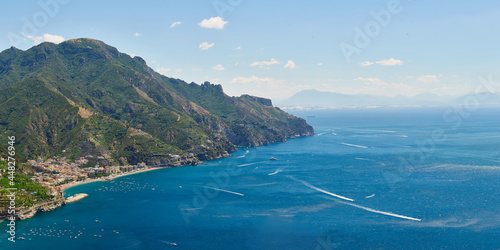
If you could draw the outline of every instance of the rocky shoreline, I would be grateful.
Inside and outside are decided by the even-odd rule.
[[[62,206],[66,204],[64,197],[60,196],[58,196],[51,200],[42,203],[36,204],[31,207],[27,208],[21,208],[18,210],[16,210],[15,219],[18,220],[23,220],[28,219],[33,217],[39,212],[46,212],[55,210],[57,208]],[[6,216],[0,216],[0,221],[7,220]]]

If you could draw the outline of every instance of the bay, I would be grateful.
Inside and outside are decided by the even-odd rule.
[[[414,108],[293,111],[295,115],[303,117],[315,128],[317,134],[310,137],[291,139],[287,142],[256,148],[241,148],[231,157],[212,161],[202,165],[157,170],[123,177],[107,182],[96,182],[71,188],[66,191],[67,196],[79,193],[90,194],[87,198],[17,223],[17,234],[27,239],[12,243],[7,241],[7,235],[3,232],[0,243],[2,249],[273,249],[500,249],[500,184],[500,109],[483,107],[474,111],[457,112],[449,108]],[[7,228],[5,221],[0,226]]]

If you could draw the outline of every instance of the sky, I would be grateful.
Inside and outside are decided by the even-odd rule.
[[[479,86],[481,77],[499,81],[500,35],[500,1],[430,0],[413,1],[409,0],[355,1],[326,0],[310,1],[280,0],[271,1],[257,0],[196,0],[190,1],[168,0],[159,1],[105,0],[47,0],[33,1],[19,0],[0,2],[0,51],[14,46],[24,50],[42,42],[59,43],[69,39],[86,37],[100,40],[129,55],[142,57],[151,68],[166,76],[200,84],[206,81],[222,85],[225,92],[232,96],[248,94],[279,100],[285,99],[302,90],[313,89],[347,94],[404,95],[412,96],[425,93],[444,95],[458,95],[472,92]]]

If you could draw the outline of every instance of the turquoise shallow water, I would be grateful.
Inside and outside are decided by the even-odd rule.
[[[209,162],[203,165],[159,170],[123,177],[110,182],[97,182],[68,189],[67,195],[84,192],[90,194],[87,198],[18,223],[17,230],[26,240],[10,243],[5,233],[0,235],[0,249],[353,249],[500,249],[500,109],[482,108],[466,116],[454,116],[442,108],[424,109],[409,109],[338,110],[294,112],[315,127],[317,135],[257,148],[241,149],[232,157]],[[270,161],[269,157],[276,157],[278,161]]]

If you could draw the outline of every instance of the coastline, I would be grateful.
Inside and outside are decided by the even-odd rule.
[[[160,169],[169,168],[171,167],[152,167],[148,168],[111,175],[94,179],[87,179],[83,181],[74,182],[59,186],[63,195],[56,199],[42,203],[43,204],[36,204],[32,207],[23,209],[16,213],[16,220],[23,220],[31,218],[35,216],[39,212],[44,212],[51,211],[68,203],[76,202],[88,196],[88,195],[83,193],[77,194],[72,199],[68,200],[64,197],[64,191],[69,188],[81,185],[99,181],[106,181],[121,177]],[[6,220],[0,219],[0,223]]]
[[[66,204],[66,201],[64,197],[64,191],[72,187],[99,181],[107,181],[126,176],[146,172],[161,169],[176,167],[187,166],[187,164],[178,165],[162,167],[151,167],[132,171],[119,173],[94,179],[86,179],[85,181],[81,181],[73,182],[59,186],[61,193],[62,193],[60,201],[53,201],[48,205],[38,209],[38,204],[33,207],[29,208],[24,212],[23,211],[24,216],[16,218],[19,220],[23,220],[31,218],[35,216],[38,212],[42,212],[51,211]],[[218,156],[210,160],[212,160],[229,157],[233,155],[227,154]],[[289,139],[314,135],[315,133],[311,134],[301,135],[294,137],[289,137]],[[202,164],[205,162],[199,161],[198,164]],[[255,145],[253,148],[260,147]],[[273,143],[280,143],[278,142],[270,142]],[[0,223],[3,222],[1,219]],[[286,141],[281,142],[287,142]]]
[[[64,191],[72,187],[73,187],[94,182],[102,181],[106,181],[121,177],[122,177],[135,174],[147,172],[155,170],[168,168],[170,167],[150,167],[152,168],[143,169],[115,174],[103,177],[101,177],[94,179],[87,179],[84,181],[73,182],[59,186],[64,195]]]

